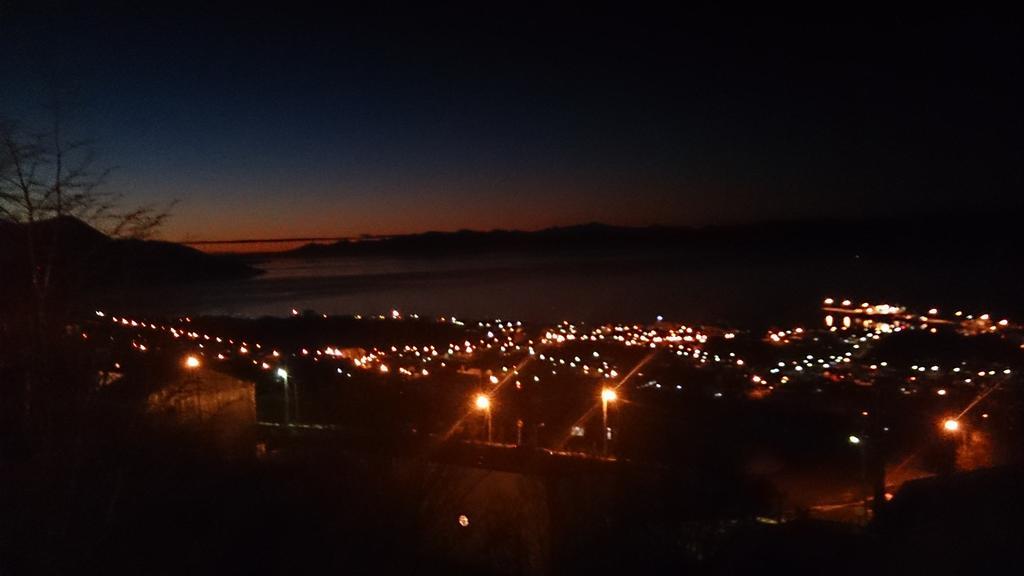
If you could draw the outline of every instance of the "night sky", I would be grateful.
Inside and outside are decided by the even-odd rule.
[[[103,162],[118,167],[109,186],[140,202],[179,201],[161,236],[176,240],[398,233],[436,230],[546,227],[587,222],[699,225],[777,219],[949,212],[990,212],[1020,208],[1024,174],[1021,139],[1024,134],[1024,29],[1009,15],[875,11],[849,6],[849,11],[772,13],[655,13],[628,2],[616,9],[561,10],[516,4],[513,11],[474,6],[419,13],[393,4],[374,13],[316,10],[285,2],[276,11],[67,7],[64,3],[0,3],[0,115],[30,120],[53,87],[75,94],[78,133],[94,137]]]

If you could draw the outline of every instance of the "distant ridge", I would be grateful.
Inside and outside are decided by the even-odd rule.
[[[88,285],[185,283],[195,281],[237,278],[259,274],[258,270],[232,257],[210,255],[180,244],[160,241],[111,238],[77,218],[62,217],[35,223],[33,227],[33,238],[40,253],[51,259],[55,275],[63,280]],[[28,277],[28,225],[0,221],[0,265],[5,271],[5,278]]]
[[[931,215],[853,220],[827,219],[710,226],[700,228],[664,226],[630,227],[592,223],[530,231],[509,230],[434,232],[340,241],[327,244],[310,244],[279,254],[298,257],[361,256],[380,256],[421,258],[496,253],[615,252],[667,253],[714,256],[718,255],[849,257],[926,260],[956,258],[1019,258],[1017,230],[1023,220],[1017,212],[994,215],[935,216]]]

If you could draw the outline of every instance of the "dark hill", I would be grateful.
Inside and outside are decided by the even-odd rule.
[[[180,283],[237,278],[256,275],[259,271],[231,257],[206,254],[192,248],[170,242],[111,238],[78,219],[70,217],[37,222],[31,228],[33,241],[40,259],[37,265],[52,264],[52,275],[57,284],[79,287],[98,287],[116,285],[149,285],[163,283]],[[0,265],[3,269],[5,284],[18,285],[17,278],[28,279],[29,259],[28,255],[29,225],[8,223],[0,223]]]

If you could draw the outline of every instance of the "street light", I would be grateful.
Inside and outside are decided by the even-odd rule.
[[[856,447],[857,452],[859,453],[860,465],[861,482],[870,485],[875,494],[874,505],[876,513],[881,503],[877,500],[879,494],[877,485],[880,481],[884,494],[884,476],[872,485],[872,478],[878,478],[877,474],[869,476],[869,464],[875,462],[874,458],[869,461],[869,456],[868,452],[877,449],[874,440],[871,436],[862,437],[857,435],[851,434],[847,439],[850,445]],[[866,509],[870,498],[865,493],[864,505]],[[884,466],[882,472],[884,475]]]
[[[192,395],[192,400],[194,404],[196,413],[201,421],[202,419],[202,405],[199,394],[199,380],[195,372],[200,368],[201,364],[199,357],[193,354],[190,354],[185,357],[183,364],[187,371],[188,375],[185,380],[186,389],[191,389]]]
[[[487,424],[487,442],[490,443],[492,439],[491,400],[486,394],[478,394],[475,398],[475,404],[476,408],[485,412]]]
[[[601,393],[603,422],[603,452],[605,456],[607,456],[608,450],[608,442],[610,434],[610,429],[608,425],[608,404],[617,400],[617,392],[612,388],[606,388],[608,387],[602,389]]]
[[[942,425],[944,430],[948,433],[957,433],[960,429],[960,425],[957,419],[953,418],[949,418],[944,421]]]
[[[284,402],[284,419],[286,427],[289,423],[290,415],[290,407],[289,405],[290,401],[288,387],[288,379],[289,375],[286,369],[279,367],[276,371],[277,376],[283,380]]]

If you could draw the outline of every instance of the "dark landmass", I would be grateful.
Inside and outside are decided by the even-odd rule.
[[[309,244],[283,254],[302,257],[361,256],[436,257],[492,253],[617,252],[675,254],[694,257],[723,255],[789,257],[865,258],[914,262],[995,260],[1019,260],[1014,232],[1021,219],[1019,214],[1012,212],[992,215],[965,214],[959,215],[922,214],[918,216],[853,220],[815,220],[768,222],[695,228],[658,226],[626,227],[596,223],[531,231],[510,230],[435,232],[341,241],[331,244]]]
[[[54,279],[59,283],[69,283],[82,287],[104,287],[120,285],[144,286],[148,285],[242,278],[259,274],[258,270],[233,257],[207,254],[183,245],[161,241],[111,238],[73,216],[35,223],[32,240],[42,261],[36,265],[52,264]],[[0,265],[5,271],[5,280],[28,277],[29,258],[28,254],[29,226],[0,221]]]
[[[949,573],[999,573],[1018,556],[1022,544],[1020,531],[1016,527],[1024,507],[1018,491],[1024,478],[1024,468],[1016,465],[969,471],[920,479],[904,484],[886,514],[879,518],[874,527],[881,549],[877,551],[886,559],[893,573],[903,573],[908,570],[934,574]]]

